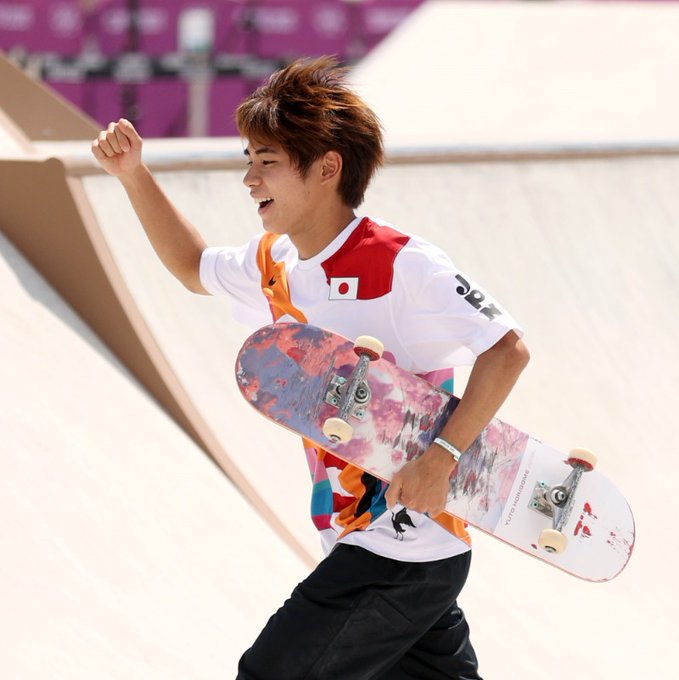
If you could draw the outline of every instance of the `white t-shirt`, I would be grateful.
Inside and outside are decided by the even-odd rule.
[[[363,334],[379,338],[385,347],[385,354],[404,369],[423,375],[440,384],[452,376],[452,367],[472,363],[478,355],[491,347],[510,330],[521,331],[510,315],[490,296],[453,265],[446,253],[416,236],[402,233],[385,223],[368,217],[354,219],[318,256],[302,261],[290,240],[284,235],[273,244],[272,259],[284,262],[293,305],[304,313],[309,323],[354,339]],[[307,454],[313,478],[312,515],[327,553],[337,541],[357,545],[390,558],[416,562],[435,560],[459,554],[469,549],[468,535],[455,536],[427,516],[397,507],[393,513],[388,510],[383,496],[388,486],[323,452],[308,449]],[[256,261],[261,234],[242,247],[207,248],[202,255],[200,270],[202,284],[211,294],[227,294],[232,298],[235,318],[255,328],[273,322],[268,300],[261,291],[261,275]],[[287,315],[278,321],[295,321]]]

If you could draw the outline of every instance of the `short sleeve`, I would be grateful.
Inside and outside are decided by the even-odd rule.
[[[512,329],[520,336],[524,333],[516,322],[492,295],[456,267],[444,252],[420,239],[413,239],[397,258],[395,272],[396,283],[393,313],[401,342],[410,356],[416,371],[427,371],[472,364],[477,356],[490,348]]]
[[[261,236],[257,236],[244,246],[236,247],[211,247],[203,251],[200,263],[200,278],[202,284],[208,292],[214,295],[226,295],[231,298],[234,319],[251,327],[259,327],[272,321],[267,301],[261,290],[261,279],[257,264],[257,249]]]

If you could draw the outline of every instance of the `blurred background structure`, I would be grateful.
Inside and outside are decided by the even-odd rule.
[[[298,439],[265,421],[240,397],[232,374],[236,352],[250,330],[230,322],[228,302],[187,293],[159,264],[119,183],[101,171],[89,150],[101,124],[124,114],[136,120],[145,135],[144,157],[171,198],[212,244],[243,243],[262,226],[244,187],[242,141],[227,135],[235,102],[271,69],[297,55],[336,52],[351,66],[351,79],[384,121],[388,158],[360,209],[435,242],[470,276],[484,283],[523,325],[533,359],[499,416],[565,451],[581,444],[598,452],[600,468],[620,486],[635,513],[637,540],[629,566],[613,582],[595,585],[577,580],[475,532],[473,568],[463,598],[485,679],[539,680],[671,678],[677,675],[679,648],[674,639],[679,595],[673,534],[679,454],[674,426],[679,399],[679,199],[679,2],[287,2],[0,2],[0,280],[0,674],[12,680],[214,680],[234,676],[238,658],[271,614],[322,555],[308,512],[308,473]]]
[[[101,124],[123,116],[134,122],[145,136],[160,137],[234,135],[233,112],[239,101],[280,65],[300,56],[335,54],[347,64],[357,61],[401,23],[423,0],[46,0],[18,1],[0,1],[0,48],[31,74],[41,79]]]

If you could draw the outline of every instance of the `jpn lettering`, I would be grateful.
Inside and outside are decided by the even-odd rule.
[[[473,289],[470,282],[465,279],[462,275],[458,274],[455,278],[461,284],[456,287],[456,293],[463,297],[471,305],[490,320],[502,314],[501,310],[493,303],[487,300],[485,294],[479,290]]]

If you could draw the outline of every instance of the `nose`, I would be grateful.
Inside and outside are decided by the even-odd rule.
[[[243,181],[244,185],[249,188],[256,186],[260,183],[260,178],[258,173],[255,169],[255,165],[250,165],[244,176]]]

